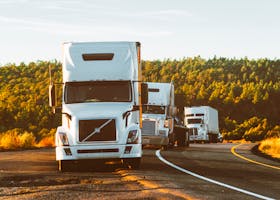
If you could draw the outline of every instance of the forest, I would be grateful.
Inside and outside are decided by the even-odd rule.
[[[206,60],[200,57],[184,58],[180,60],[148,61],[143,61],[143,77],[145,81],[166,82],[173,81],[175,86],[175,91],[176,97],[175,101],[183,116],[182,106],[191,106],[208,105],[217,109],[219,113],[219,120],[220,130],[225,139],[231,139],[235,140],[244,139],[252,141],[262,140],[267,137],[280,137],[280,129],[279,125],[280,107],[278,104],[280,97],[280,59],[271,60],[267,59],[250,60],[247,58],[240,59],[214,58]]]
[[[164,60],[142,61],[142,69],[143,81],[162,82],[168,82],[173,81],[175,88],[176,104],[179,110],[180,117],[183,117],[182,107],[187,106],[209,105],[217,109],[219,113],[219,121],[220,131],[226,140],[236,140],[243,139],[251,141],[257,141],[272,137],[280,137],[280,108],[279,104],[280,96],[280,60],[276,59],[272,60],[264,58],[255,60],[246,58],[238,59],[218,58],[204,59],[198,56],[191,58],[183,58],[179,60],[172,60],[168,59]],[[49,107],[48,98],[49,74],[49,66],[55,71],[55,82],[61,82],[61,63],[55,60],[53,61],[39,61],[26,64],[22,63],[18,65],[12,64],[8,64],[0,67],[0,140],[6,134],[24,136],[37,143],[45,138],[53,137],[56,128],[61,122],[61,117],[57,115],[53,115]]]

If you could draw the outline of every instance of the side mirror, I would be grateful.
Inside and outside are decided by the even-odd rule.
[[[177,107],[175,106],[168,106],[167,115],[172,118],[173,117],[177,115]]]
[[[141,108],[140,107],[139,105],[133,105],[133,108],[132,109],[125,112],[124,112],[122,116],[123,118],[124,119],[128,114],[129,113],[133,111],[137,111]]]
[[[178,110],[176,106],[175,106],[173,107],[172,108],[172,116],[176,116],[178,112]]]
[[[55,89],[55,85],[51,84],[50,86],[49,84],[49,106],[51,107],[55,107],[56,105],[56,100]]]
[[[148,84],[146,83],[141,83],[141,104],[148,104]]]
[[[52,112],[55,114],[62,114],[62,107],[53,107]]]

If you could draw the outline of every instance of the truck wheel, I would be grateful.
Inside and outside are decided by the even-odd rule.
[[[168,149],[168,145],[162,145],[161,148],[163,150],[167,150]]]
[[[178,147],[184,147],[185,145],[185,139],[186,141],[185,135],[183,135],[181,134],[178,141]]]
[[[209,133],[208,136],[208,142],[211,143],[212,141],[212,134]]]
[[[141,158],[125,158],[127,159],[123,159],[123,161],[124,165],[130,169],[139,169],[140,167],[141,162]]]
[[[209,141],[208,139],[209,143],[214,143],[215,142],[214,135],[215,134],[209,133],[208,135],[209,137]]]
[[[169,134],[168,139],[169,139],[168,143],[167,148],[173,148],[175,144],[175,133],[174,132],[171,134]]]
[[[218,141],[218,137],[219,136],[215,135],[214,140],[215,143],[219,142]]]
[[[185,146],[188,147],[189,147],[190,144],[189,135],[187,132],[185,135]]]
[[[58,170],[61,172],[66,172],[71,170],[71,161],[67,160],[59,160],[58,163]]]
[[[209,133],[208,135],[209,139],[209,143],[217,143],[218,141],[218,135],[217,134]]]

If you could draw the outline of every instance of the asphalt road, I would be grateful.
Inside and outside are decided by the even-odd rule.
[[[267,164],[277,168],[272,168],[254,163],[242,159],[231,152],[232,147],[237,144],[191,144],[189,148],[175,148],[171,150],[161,151],[160,154],[163,158],[177,166],[188,171],[233,187],[252,193],[253,195],[248,194],[203,180],[199,178],[176,169],[162,162],[156,155],[156,149],[144,149],[144,153],[140,170],[131,170],[126,168],[119,163],[112,163],[92,168],[85,167],[78,171],[61,173],[57,171],[57,164],[55,161],[55,153],[54,149],[47,149],[5,152],[0,152],[0,199],[111,199],[221,199],[260,199],[255,195],[260,195],[265,199],[280,199],[280,163],[259,157],[251,153],[250,148],[252,148],[252,144],[243,144],[235,149],[235,152],[245,157],[258,162]],[[83,163],[84,167],[87,163]]]

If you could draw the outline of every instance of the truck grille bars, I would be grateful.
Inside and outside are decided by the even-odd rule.
[[[198,135],[198,131],[197,128],[189,128],[189,134],[192,135]]]
[[[143,120],[142,135],[155,135],[155,125],[156,127],[155,121]]]
[[[80,120],[79,123],[79,142],[86,142],[105,141],[116,141],[116,129],[115,120],[113,119],[99,119],[95,120]]]

